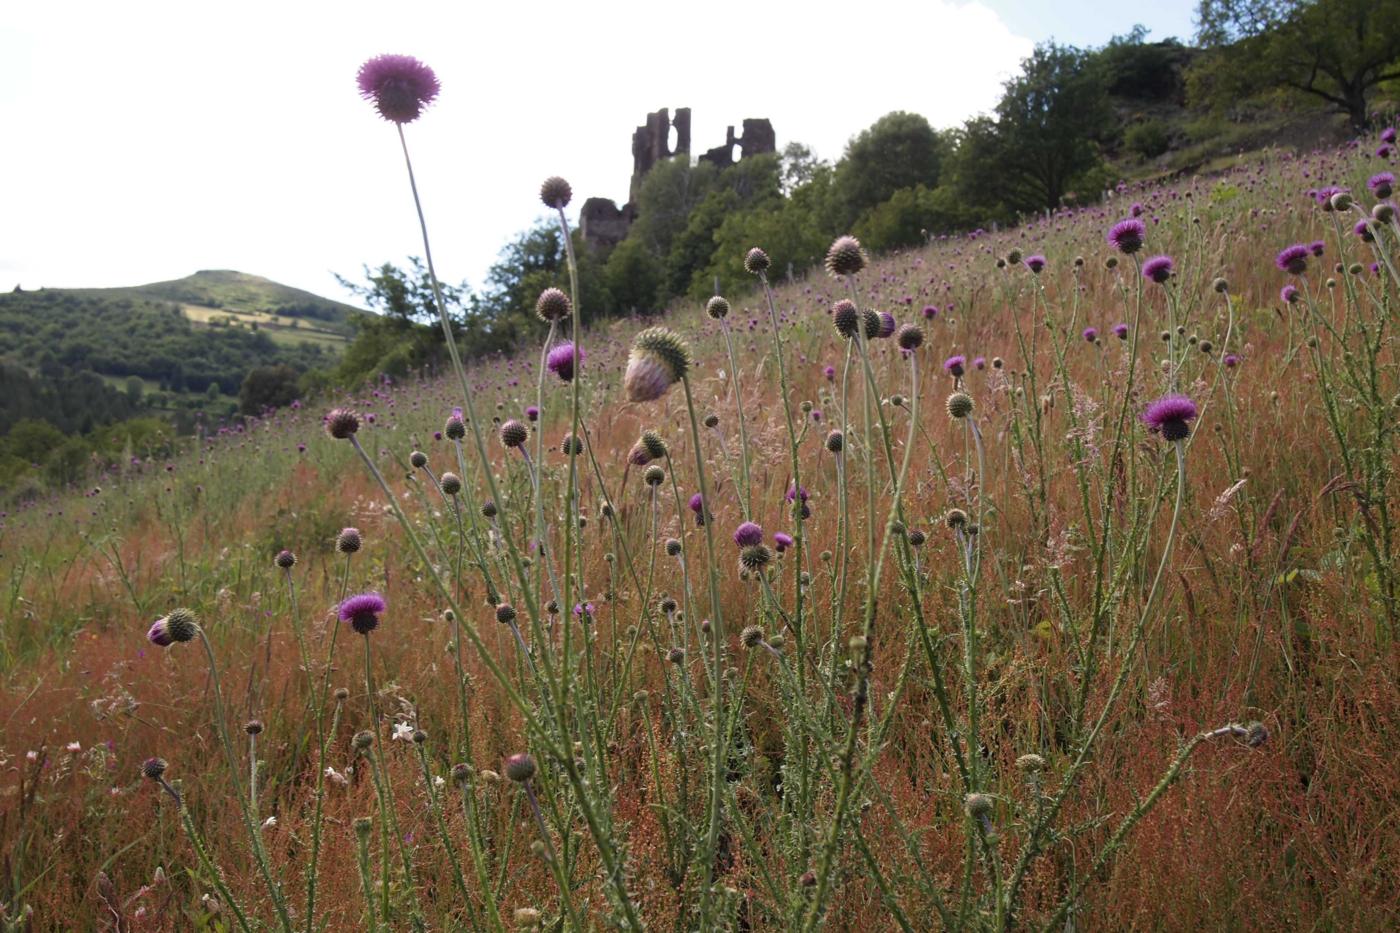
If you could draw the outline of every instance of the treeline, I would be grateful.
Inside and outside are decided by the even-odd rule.
[[[166,450],[172,437],[191,431],[200,414],[212,420],[236,414],[240,404],[234,400],[250,373],[271,368],[279,384],[268,390],[266,378],[252,384],[279,405],[294,399],[301,374],[325,365],[332,357],[316,344],[279,345],[266,334],[235,328],[196,328],[174,303],[149,299],[77,294],[61,290],[17,291],[0,296],[0,495],[27,495],[46,484],[65,483],[81,477],[93,463],[112,464],[127,450],[139,458]],[[260,395],[245,410],[257,413],[264,402]]]
[[[175,303],[138,299],[89,297],[58,289],[0,294],[0,353],[42,375],[65,369],[122,378],[133,376],[148,380],[167,391],[205,393],[213,385],[234,392],[253,366],[271,362],[284,362],[302,370],[324,362],[326,353],[316,345],[280,346],[264,333],[238,328],[195,328]],[[0,399],[0,419],[6,417]]]

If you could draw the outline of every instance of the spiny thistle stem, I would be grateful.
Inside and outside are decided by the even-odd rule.
[[[201,625],[195,629],[204,650],[209,667],[215,708],[214,720],[234,786],[234,791],[252,848],[255,861],[272,898],[284,933],[292,933],[292,924],[279,886],[273,878],[262,843],[259,829],[248,807],[248,798],[244,796],[237,761],[227,729],[217,664],[210,641]]]

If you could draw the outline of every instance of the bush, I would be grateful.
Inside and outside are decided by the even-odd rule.
[[[1125,136],[1125,144],[1128,149],[1145,159],[1155,158],[1166,152],[1170,146],[1170,135],[1166,127],[1161,121],[1153,119],[1136,123],[1127,130]]]

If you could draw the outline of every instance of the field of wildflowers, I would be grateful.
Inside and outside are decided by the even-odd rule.
[[[0,633],[0,914],[10,929],[677,929],[1386,929],[1397,923],[1397,585],[1397,225],[1389,132],[1336,152],[1269,154],[1221,176],[1116,191],[1104,204],[873,260],[848,236],[804,280],[771,284],[761,243],[744,258],[754,291],[586,332],[570,289],[540,295],[540,346],[427,383],[382,384],[322,409],[294,408],[219,434],[170,464],[135,464],[99,487],[4,517]],[[361,69],[360,88],[403,141],[439,87],[424,64],[386,55]],[[538,194],[566,228],[569,184],[551,177]]]

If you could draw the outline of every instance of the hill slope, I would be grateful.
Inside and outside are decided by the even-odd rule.
[[[0,380],[8,389],[0,403],[0,435],[24,417],[45,420],[66,432],[79,432],[147,410],[227,412],[246,374],[255,367],[284,364],[299,372],[325,363],[348,341],[359,309],[260,277],[233,271],[201,271],[183,279],[129,287],[19,291],[0,295]]]

